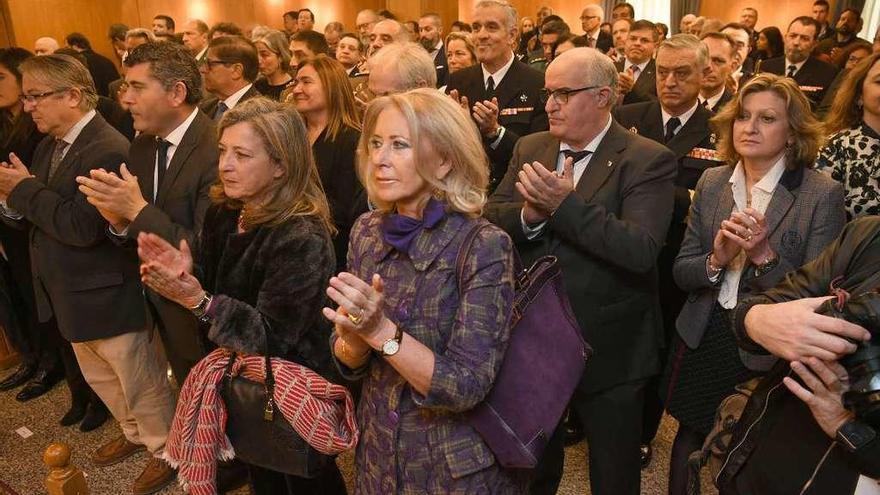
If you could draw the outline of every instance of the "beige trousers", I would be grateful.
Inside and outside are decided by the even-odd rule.
[[[72,344],[75,353],[85,379],[106,405],[120,425],[124,435],[131,442],[145,445],[148,451],[157,457],[162,453],[175,411],[175,399],[167,378],[166,365],[161,359],[157,348],[159,338],[149,339],[150,332],[144,330],[108,338]]]

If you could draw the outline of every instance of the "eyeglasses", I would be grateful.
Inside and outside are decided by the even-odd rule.
[[[24,104],[35,104],[49,96],[66,91],[71,88],[61,88],[59,89],[53,90],[37,94],[24,94],[19,97],[20,101]]]
[[[563,89],[550,90],[546,88],[541,88],[539,91],[539,98],[542,103],[546,104],[551,97],[559,104],[563,105],[568,102],[570,95],[580,92],[600,88],[603,86],[595,85],[586,87],[573,89],[561,88]]]
[[[598,16],[582,16],[581,15],[580,20],[584,21],[596,18],[597,19],[600,17]]]
[[[234,62],[223,60],[213,60],[206,58],[201,61],[200,65],[207,66],[209,70],[212,70],[214,66],[219,65],[228,65]]]

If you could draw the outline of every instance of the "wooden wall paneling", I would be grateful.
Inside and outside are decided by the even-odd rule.
[[[535,21],[537,10],[543,6],[549,6],[555,15],[559,15],[569,26],[574,34],[583,34],[580,21],[580,15],[584,7],[588,4],[594,4],[601,3],[597,0],[592,0],[577,2],[573,2],[569,0],[512,0],[510,3],[515,7],[520,18],[526,16],[530,17]],[[474,7],[478,2],[478,0],[458,0],[459,19],[470,23]],[[610,19],[610,12],[606,12],[606,17]]]
[[[776,26],[785,34],[788,25],[794,18],[804,15],[811,16],[813,0],[777,0],[771,3],[764,3],[754,0],[728,0],[726,1],[707,1],[701,2],[699,15],[719,19],[725,22],[739,21],[741,10],[746,7],[755,7],[758,11],[758,19],[756,27],[760,29],[770,26]],[[828,0],[831,5],[830,12],[833,17],[836,0]]]
[[[12,27],[8,7],[7,0],[0,0],[0,47],[9,47],[14,45],[14,41]]]

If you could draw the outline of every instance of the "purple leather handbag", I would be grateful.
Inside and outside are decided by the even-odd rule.
[[[519,270],[520,263],[518,257],[514,304],[510,321],[511,332],[508,347],[500,369],[493,386],[486,398],[469,413],[469,424],[474,427],[493,452],[499,464],[507,468],[535,468],[551,436],[558,425],[573,393],[583,374],[586,361],[593,351],[584,340],[571,308],[563,286],[561,271],[556,258],[552,256],[543,256],[526,270]],[[489,224],[477,223],[468,233],[460,248],[456,262],[458,281],[462,280],[464,266],[473,241],[480,229]]]

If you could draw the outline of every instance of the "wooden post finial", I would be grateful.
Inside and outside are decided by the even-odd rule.
[[[49,473],[46,479],[46,486],[49,495],[90,495],[83,472],[70,464],[71,451],[69,445],[62,443],[52,443],[45,451],[43,457],[44,462],[49,469]]]

